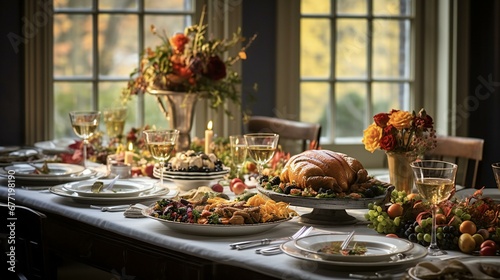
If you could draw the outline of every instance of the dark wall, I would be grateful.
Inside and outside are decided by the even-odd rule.
[[[470,13],[471,17],[470,34],[470,51],[469,98],[464,104],[470,114],[468,118],[469,136],[472,137],[483,138],[485,142],[483,158],[480,167],[477,187],[496,187],[491,168],[491,163],[500,161],[500,52],[500,19],[498,16],[500,13],[500,1],[492,0],[485,1],[470,1]],[[467,120],[467,115],[464,113],[462,118]]]
[[[257,38],[247,51],[247,60],[243,62],[243,105],[251,105],[252,115],[274,116],[273,112],[276,105],[275,99],[276,89],[276,79],[275,75],[276,69],[276,1],[260,0],[256,0],[250,1],[242,1],[243,9],[243,15],[242,30],[245,37],[249,38],[257,33]],[[258,91],[254,93],[255,101],[247,94],[252,92],[255,82],[258,86]]]
[[[11,145],[22,145],[24,141],[24,128],[23,85],[24,79],[22,66],[23,64],[23,44],[19,45],[19,51],[15,51],[9,38],[19,36],[23,36],[21,23],[22,5],[22,1],[1,1],[0,6],[0,16],[1,20],[0,29],[1,42],[0,47],[0,57],[1,61],[0,72],[0,118],[1,122],[0,139],[0,146]]]

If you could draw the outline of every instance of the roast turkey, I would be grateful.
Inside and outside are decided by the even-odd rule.
[[[280,176],[281,183],[293,183],[298,187],[303,189],[309,187],[317,191],[321,188],[326,189],[331,189],[337,192],[347,192],[351,185],[362,183],[368,180],[368,174],[359,161],[342,153],[335,152],[327,150],[309,150],[295,155],[288,160]]]

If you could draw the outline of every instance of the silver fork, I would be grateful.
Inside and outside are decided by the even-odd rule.
[[[304,232],[307,228],[308,227],[304,226],[298,230],[295,234],[289,237],[271,239],[267,238],[263,239],[246,241],[241,242],[233,243],[229,245],[232,249],[236,249],[241,250],[255,247],[265,245],[269,245],[271,242],[281,240],[291,240],[294,236],[298,236]]]
[[[281,245],[282,243],[255,250],[255,253],[265,255],[273,255],[282,253],[281,249]],[[313,227],[307,227],[304,231],[299,234],[294,234],[290,239],[290,240],[294,240],[303,237],[307,236],[312,231]]]

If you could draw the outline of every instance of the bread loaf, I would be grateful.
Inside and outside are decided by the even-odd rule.
[[[342,153],[339,153],[327,150],[309,150],[292,157],[288,160],[280,176],[281,183],[290,183],[295,182],[296,186],[303,189],[309,187],[317,191],[321,188],[326,189],[332,189],[336,192],[347,192],[350,186],[356,183],[360,183],[368,180],[368,174],[359,161]]]

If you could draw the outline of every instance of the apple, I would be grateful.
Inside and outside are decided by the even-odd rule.
[[[243,181],[239,178],[234,178],[230,181],[230,185],[229,186],[231,191],[233,191],[233,187],[235,184],[239,182],[243,183]]]
[[[243,182],[237,182],[233,185],[232,190],[236,196],[237,195],[238,195],[242,193],[246,190],[247,187],[246,186]]]

